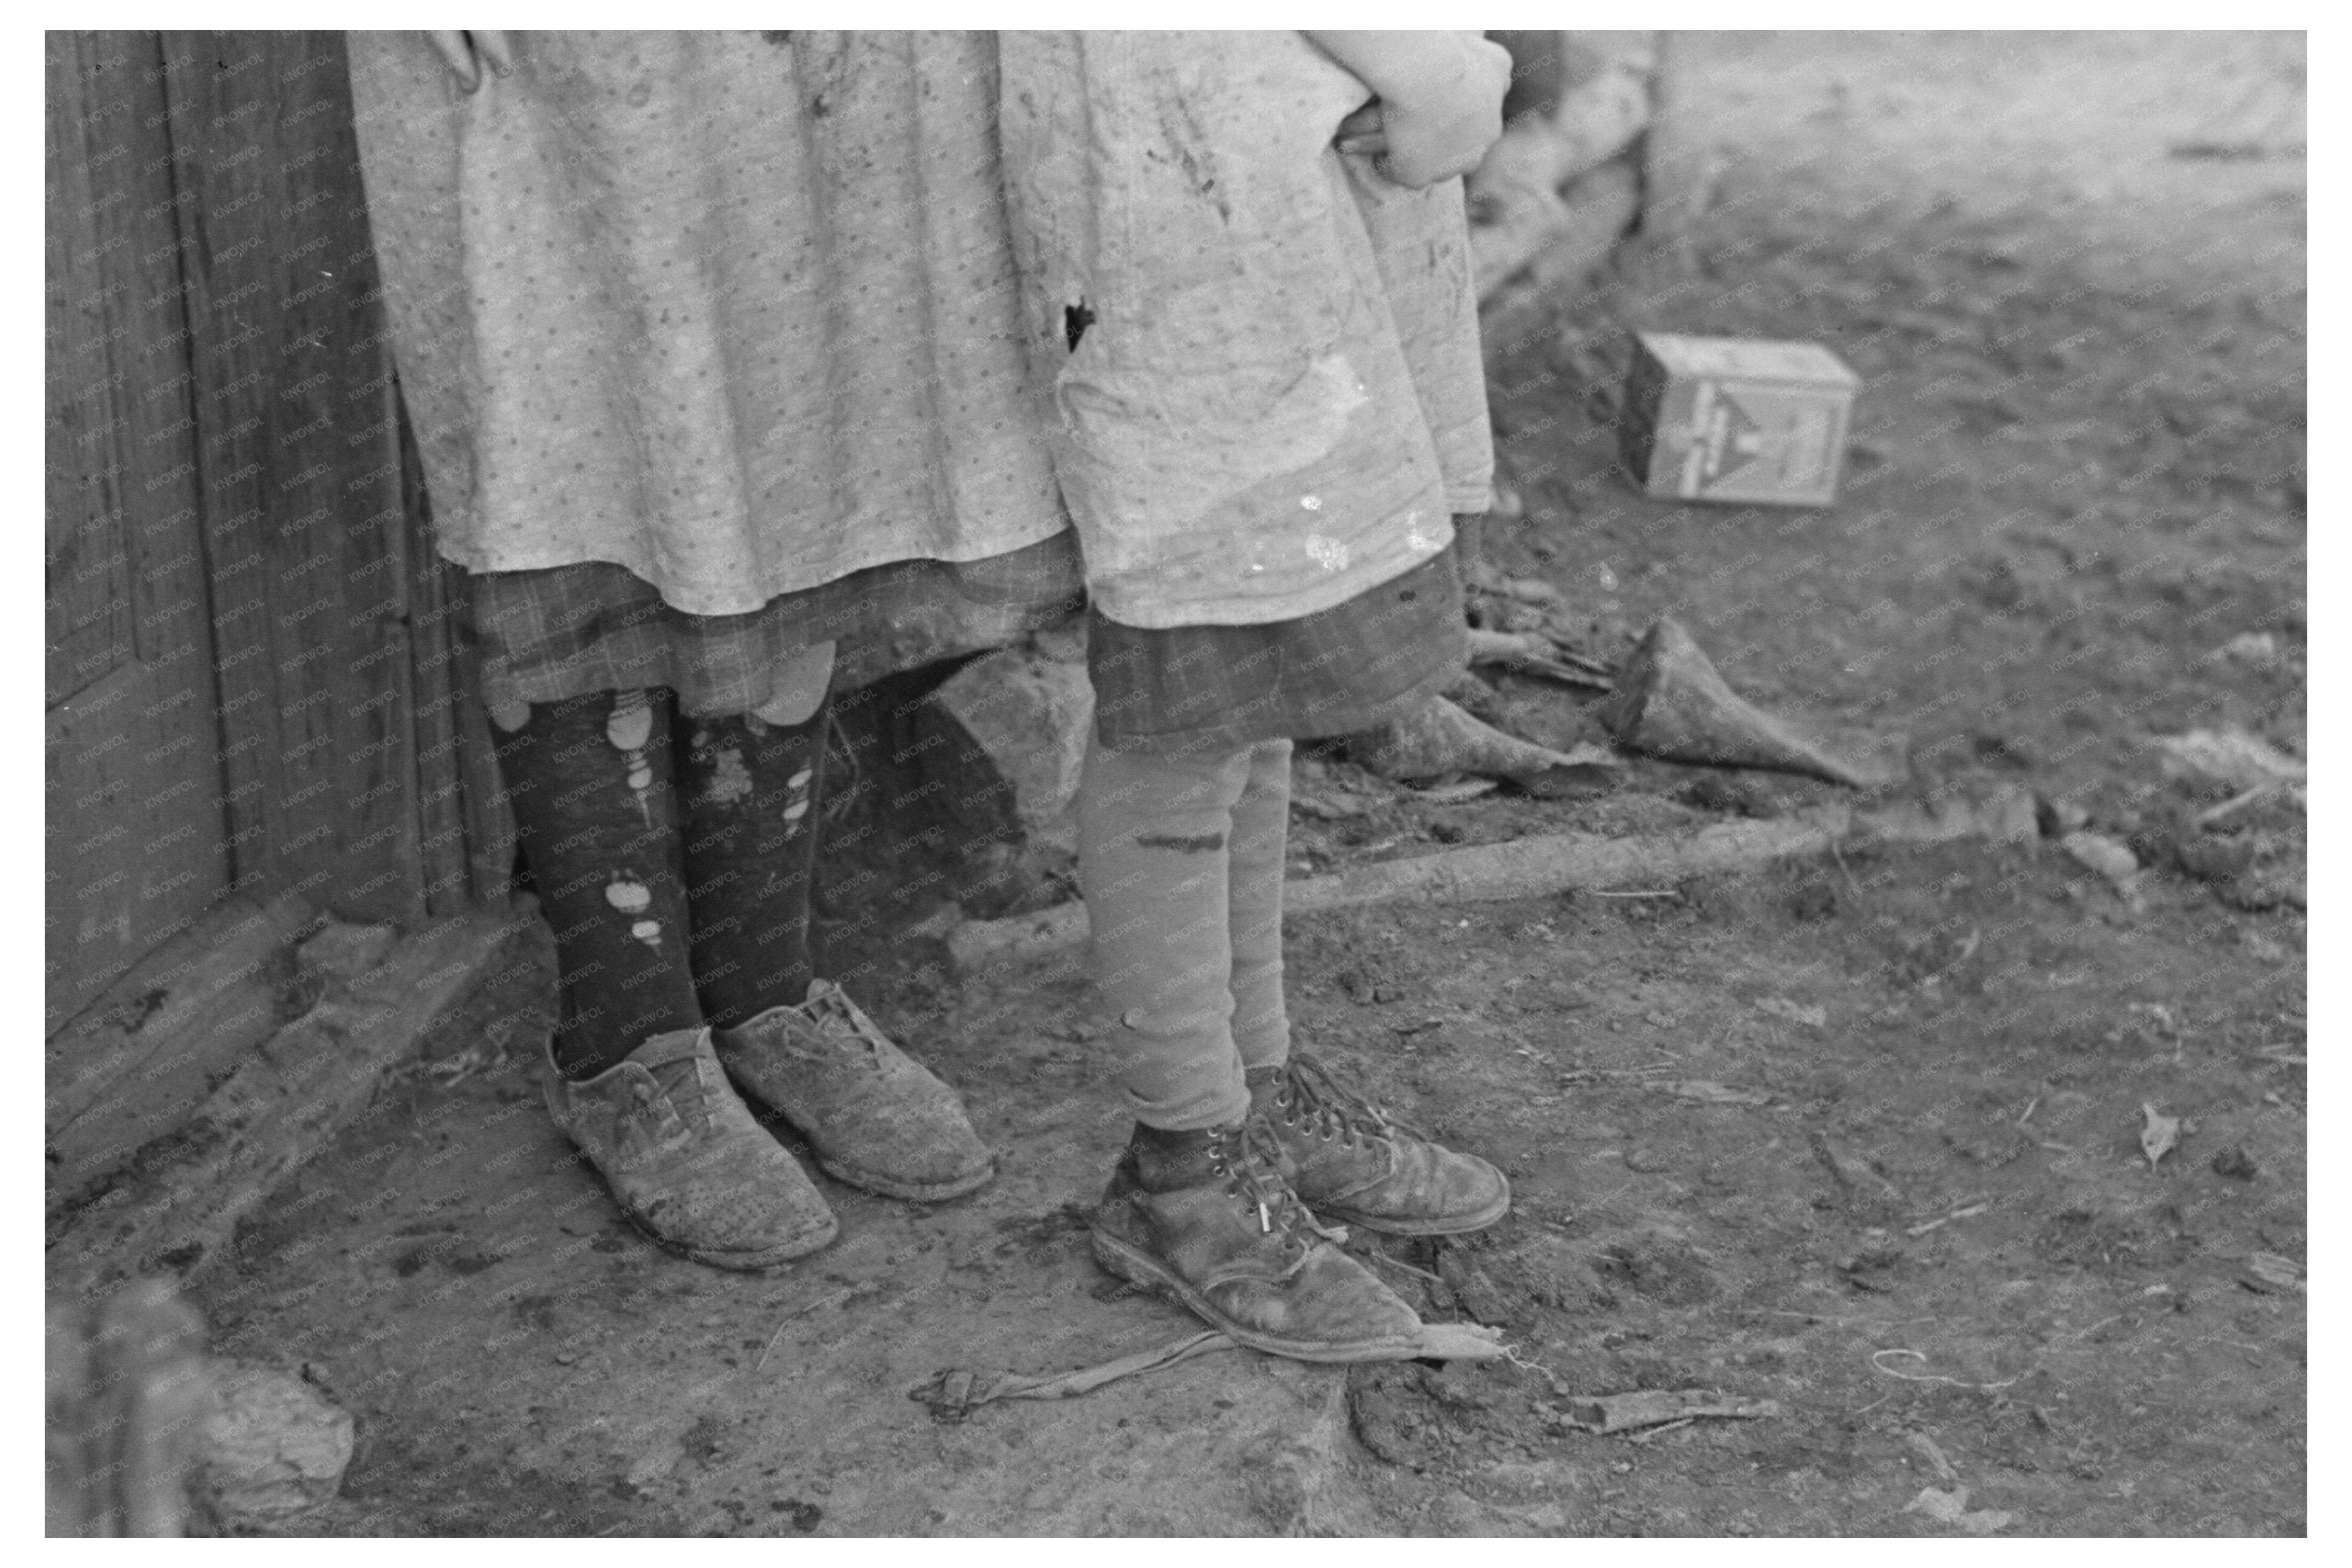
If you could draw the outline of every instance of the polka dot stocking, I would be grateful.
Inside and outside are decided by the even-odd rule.
[[[736,1026],[772,1007],[802,1003],[813,976],[808,937],[828,708],[802,723],[785,727],[750,715],[683,719],[678,779],[686,816],[684,863],[693,924],[691,942],[693,973],[703,1014],[715,1026]]]
[[[566,1077],[585,1079],[615,1065],[653,1035],[701,1025],[689,963],[687,901],[678,868],[679,810],[674,784],[669,693],[655,689],[612,691],[531,706],[520,727],[499,737],[499,764],[541,910],[555,934],[562,1005],[553,1052]]]

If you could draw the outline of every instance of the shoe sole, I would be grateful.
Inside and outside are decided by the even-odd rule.
[[[1403,1236],[1454,1235],[1482,1230],[1496,1223],[1510,1211],[1510,1194],[1507,1184],[1503,1193],[1494,1205],[1468,1215],[1416,1220],[1366,1215],[1337,1205],[1307,1203],[1309,1209],[1318,1216],[1382,1234]]]
[[[835,1160],[816,1152],[815,1160],[821,1169],[841,1182],[887,1197],[909,1202],[936,1203],[965,1195],[988,1184],[996,1173],[992,1162],[976,1173],[939,1184],[921,1184],[900,1181]]]
[[[713,1250],[690,1247],[666,1237],[625,1208],[621,1211],[633,1228],[661,1250],[701,1265],[736,1272],[762,1273],[819,1251],[837,1238],[839,1229],[837,1222],[801,1238],[757,1252]]]
[[[1097,1230],[1090,1232],[1094,1256],[1106,1269],[1129,1282],[1165,1294],[1241,1345],[1291,1359],[1325,1364],[1411,1360],[1421,1352],[1419,1333],[1339,1343],[1289,1339],[1252,1330],[1227,1317],[1194,1288],[1141,1250]]]

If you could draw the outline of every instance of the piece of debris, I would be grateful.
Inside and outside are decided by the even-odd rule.
[[[1909,1431],[1905,1434],[1906,1444],[1926,1459],[1936,1475],[1948,1486],[1958,1486],[1960,1479],[1957,1471],[1932,1438],[1924,1432]]]
[[[1444,902],[1517,900],[1750,870],[1778,860],[1829,850],[1843,837],[1853,817],[1849,807],[1836,801],[1768,820],[1716,822],[1695,832],[1619,837],[1566,831],[1384,861],[1356,863],[1332,873],[1291,879],[1285,887],[1286,910],[1301,914],[1413,898]],[[965,922],[947,941],[958,970],[963,973],[1070,952],[1086,943],[1089,930],[1085,904],[1076,900],[1034,914]]]
[[[1707,1388],[1675,1390],[1641,1390],[1595,1396],[1573,1396],[1566,1400],[1563,1425],[1600,1436],[1613,1436],[1702,1418],[1739,1419],[1744,1420],[1778,1418],[1783,1411],[1777,1400],[1730,1395]]]
[[[1348,1381],[1344,1376],[1328,1377],[1318,1409],[1303,1430],[1276,1430],[1258,1441],[1244,1454],[1242,1469],[1250,1501],[1276,1537],[1327,1537],[1348,1534],[1357,1500],[1346,1486],[1348,1473],[1343,1446],[1347,1445],[1349,1426]]]
[[[1349,820],[1365,815],[1373,804],[1364,798],[1344,792],[1334,791],[1323,795],[1305,794],[1294,790],[1289,798],[1290,808],[1303,815],[1321,820],[1332,821]]]
[[[1856,829],[1870,837],[1901,842],[1937,843],[1979,837],[1996,843],[2032,843],[2042,835],[2039,805],[2032,790],[2018,783],[2005,783],[1979,790],[1948,789],[1923,800],[1899,800],[1857,812]]]
[[[1927,1235],[1948,1224],[1985,1213],[1990,1207],[1987,1202],[1978,1202],[1953,1208],[1946,1214],[1930,1218],[1906,1227],[1906,1235],[1915,1238]]]
[[[2215,805],[2200,812],[2194,819],[2196,826],[2210,830],[2249,806],[2270,798],[2276,793],[2276,786],[2265,784],[2248,788]]]
[[[2263,1293],[2279,1290],[2304,1291],[2306,1288],[2306,1267],[2281,1255],[2265,1252],[2256,1252],[2249,1257],[2246,1273],[2241,1276],[2241,1283]]]
[[[1566,595],[1556,585],[1541,578],[1505,576],[1499,570],[1482,561],[1471,574],[1469,585],[1474,592],[1486,594],[1543,607],[1557,606],[1564,602]]]
[[[2167,150],[2168,157],[2183,160],[2245,161],[2265,159],[2274,155],[2301,156],[2305,151],[2301,145],[2289,145],[2277,148],[2260,141],[2219,142],[2215,141],[2191,141],[2170,144]]]
[[[1824,1027],[1827,1021],[1826,1008],[1818,1005],[1800,1005],[1780,995],[1770,995],[1758,1000],[1754,1005],[1758,1012],[1815,1028]]]
[[[2014,1520],[2011,1511],[1995,1510],[1971,1510],[1968,1508],[1970,1489],[1958,1485],[1948,1490],[1932,1488],[1923,1489],[1902,1511],[1921,1513],[1938,1523],[1954,1525],[1974,1535],[1986,1535],[2008,1526]]]
[[[1809,1144],[1817,1157],[1842,1186],[1856,1191],[1872,1192],[1898,1204],[1903,1199],[1900,1190],[1864,1160],[1816,1130],[1808,1134]]]
[[[2111,838],[2082,829],[2065,835],[2060,841],[2060,847],[2076,862],[2105,878],[2120,892],[2130,890],[2140,868],[2138,860],[2126,847]]]
[[[2046,797],[2036,795],[2037,817],[2043,837],[2059,838],[2069,833],[2087,826],[2090,819],[2088,811],[2077,803],[2059,797]]]
[[[1693,778],[1679,794],[1685,803],[1702,810],[1726,812],[1750,817],[1766,818],[1780,815],[1785,807],[1779,795],[1737,770],[1708,770]]]
[[[1731,1088],[1711,1080],[1676,1080],[1651,1086],[1675,1097],[1706,1104],[1758,1106],[1770,1103],[1772,1096],[1766,1092]]]
[[[199,1473],[215,1511],[224,1523],[264,1521],[300,1510],[334,1497],[353,1453],[353,1418],[298,1374],[273,1369],[226,1364],[215,1373],[216,1401],[203,1427]]]
[[[1173,1366],[1202,1355],[1243,1348],[1222,1331],[1204,1331],[1157,1348],[1127,1355],[1089,1368],[1048,1376],[1030,1376],[1012,1373],[956,1369],[944,1371],[909,1391],[910,1398],[929,1407],[935,1420],[960,1423],[980,1405],[1007,1400],[1048,1400],[1077,1397],[1118,1380]],[[1472,1324],[1424,1323],[1417,1347],[1399,1360],[1496,1360],[1507,1356],[1500,1331]]]
[[[2140,1145],[2153,1171],[2164,1155],[2177,1146],[2181,1130],[2180,1120],[2161,1115],[2151,1103],[2144,1102],[2142,1107],[2145,1121],[2140,1135]]]
[[[1768,768],[1800,773],[1864,790],[1894,784],[1908,775],[1907,743],[1895,734],[1844,729],[1764,713],[1734,693],[1689,635],[1671,618],[1655,622],[1617,677],[1618,689],[1600,713],[1602,721],[1622,745],[1675,761]]]
[[[1043,840],[1075,847],[1075,800],[1092,721],[1094,700],[1081,646],[1062,637],[1033,637],[1028,646],[995,649],[964,665],[929,694],[928,701],[950,718],[973,740],[1011,790],[1014,813],[1024,828]]]
[[[2249,631],[2238,635],[2204,656],[2207,661],[2242,664],[2259,669],[2274,668],[2281,661],[2280,647],[2275,634]]]
[[[2252,1181],[2259,1175],[2259,1167],[2241,1144],[2232,1144],[2217,1152],[2210,1163],[2210,1168],[2216,1173],[2231,1179]]]
[[[1385,778],[1405,782],[1460,772],[1506,779],[1538,797],[1549,798],[1612,785],[1623,765],[1609,750],[1583,742],[1566,753],[1515,738],[1477,720],[1444,697],[1433,696],[1398,720],[1350,741],[1349,759]]]
[[[2163,753],[2162,768],[2167,777],[2237,790],[2273,786],[2290,789],[2299,802],[2307,773],[2305,765],[2243,730],[2232,727],[2218,731],[2200,729],[2177,735],[2158,737],[2156,743]]]
[[[1422,789],[1413,789],[1410,792],[1414,797],[1433,804],[1445,805],[1461,804],[1494,792],[1500,785],[1493,779],[1469,779]]]
[[[1511,632],[1474,628],[1468,632],[1470,662],[1475,666],[1486,665],[1586,689],[1611,692],[1615,683],[1607,676],[1594,673],[1571,661],[1553,640],[1538,631]]]

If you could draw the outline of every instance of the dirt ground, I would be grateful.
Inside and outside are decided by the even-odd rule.
[[[841,1241],[775,1278],[734,1277],[666,1257],[634,1234],[546,1121],[530,1062],[541,973],[486,1002],[480,1047],[409,1080],[286,1191],[197,1292],[226,1353],[308,1370],[359,1422],[341,1499],[279,1529],[341,1534],[2300,1534],[2305,1527],[2305,1300],[2251,1258],[2305,1258],[2305,960],[2301,813],[2260,805],[2200,835],[2185,816],[2216,800],[2164,782],[2148,738],[2226,722],[2305,752],[2303,159],[2168,155],[2175,143],[2303,136],[2300,42],[2271,37],[1780,35],[1697,37],[1685,105],[1724,156],[1685,269],[1663,265],[1492,346],[1501,461],[1525,513],[1489,527],[1489,555],[1565,588],[1605,654],[1672,612],[1752,700],[1908,730],[1927,779],[2022,779],[2154,864],[2130,900],[2048,845],[1880,848],[1627,897],[1387,907],[1294,919],[1288,938],[1298,1037],[1411,1117],[1510,1171],[1515,1214],[1475,1239],[1381,1246],[1378,1268],[1429,1316],[1504,1327],[1517,1360],[1333,1370],[1217,1353],[1065,1404],[999,1404],[943,1425],[908,1392],[943,1368],[1061,1372],[1181,1337],[1181,1311],[1116,1289],[1087,1253],[1084,1217],[1127,1131],[1097,1071],[1101,1019],[1069,976],[955,983],[934,938],[908,937],[862,994],[876,1016],[960,1087],[1003,1158],[1000,1180],[960,1204],[918,1209],[831,1186]],[[1607,373],[1622,324],[1826,342],[1866,378],[1844,499],[1822,511],[1704,510],[1639,500],[1611,470]],[[1394,792],[1356,819],[1293,821],[1302,869],[1569,827],[1624,831],[1791,808],[1829,791],[1787,777],[1639,764],[1606,796],[1438,805]],[[1601,1437],[1565,1419],[1577,1396],[1691,1386],[1776,1402],[1770,1415]],[[1593,731],[1590,711],[1552,688],[1507,680],[1498,698],[1521,730],[1551,741]],[[2152,1165],[2140,1148],[2144,1105],[2183,1123],[2179,1145]]]

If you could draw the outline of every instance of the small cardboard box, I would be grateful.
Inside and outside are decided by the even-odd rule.
[[[1822,507],[1834,501],[1859,376],[1819,344],[1639,332],[1626,385],[1622,438],[1624,461],[1636,484],[1649,496],[1701,501]]]

